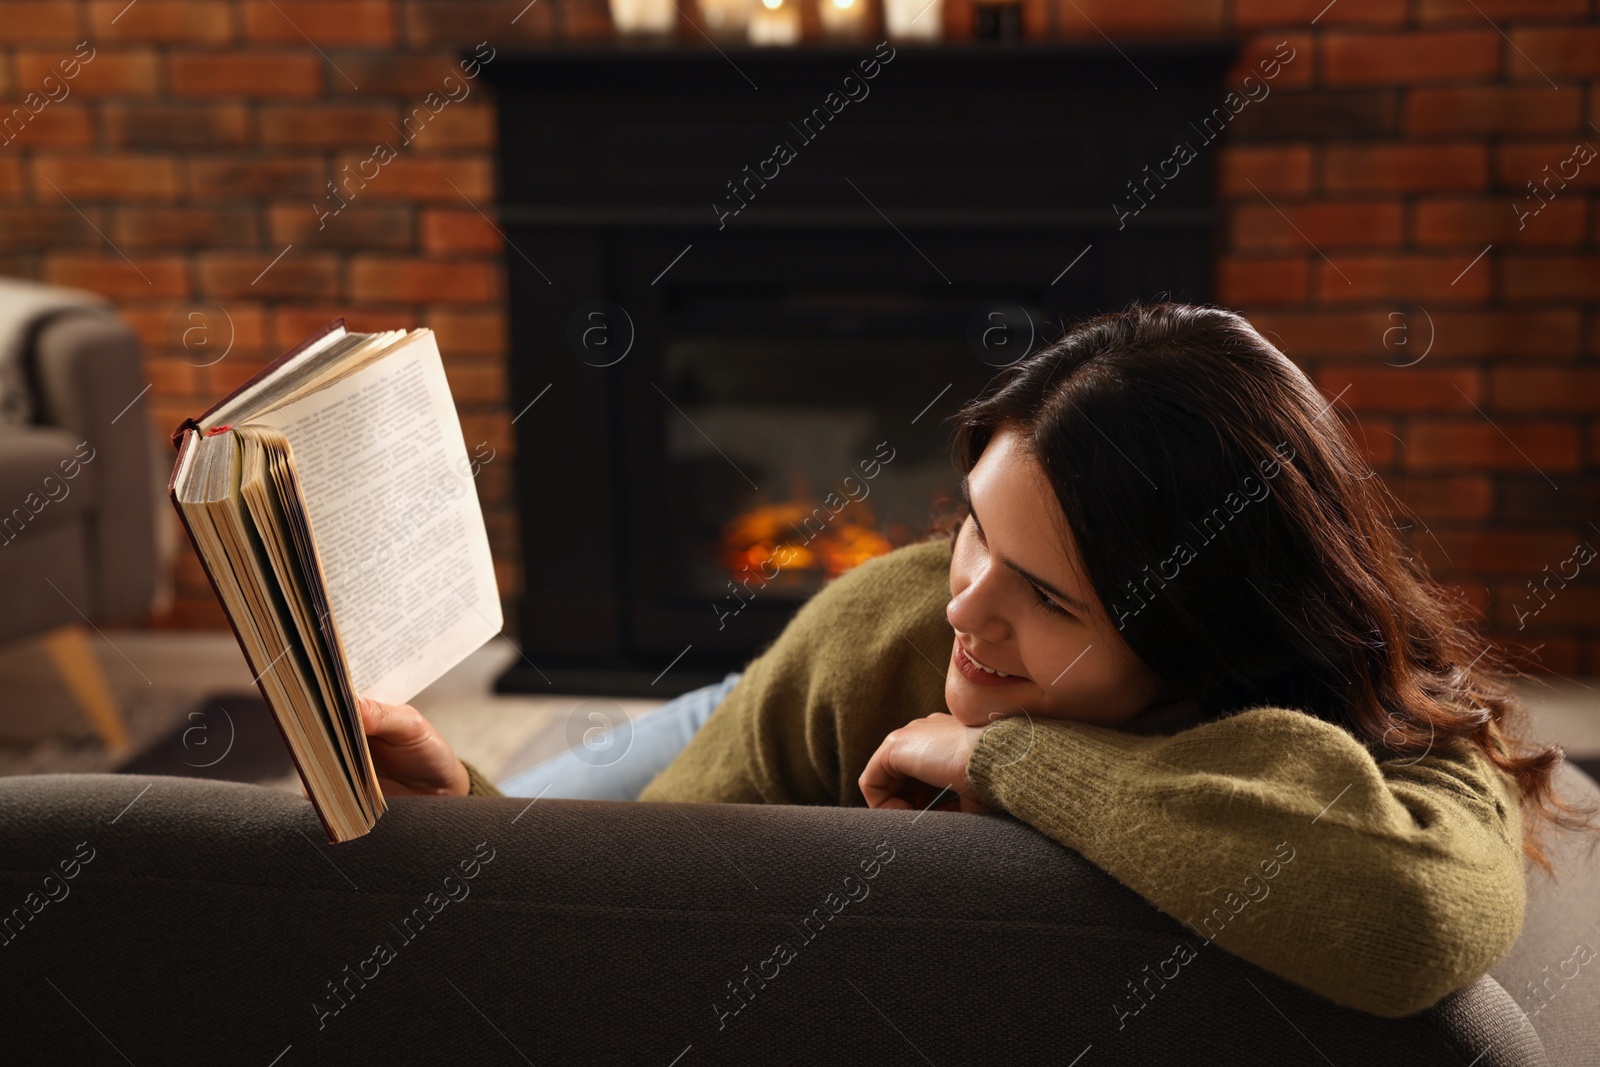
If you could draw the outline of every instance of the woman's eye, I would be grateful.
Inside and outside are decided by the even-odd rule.
[[[1037,605],[1046,610],[1065,618],[1073,618],[1072,614],[1059,606],[1044,593],[1038,586],[1028,583],[1029,588]]]

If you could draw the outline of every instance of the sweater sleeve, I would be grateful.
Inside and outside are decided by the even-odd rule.
[[[465,760],[461,760],[462,765],[467,772],[469,779],[469,791],[467,795],[496,797],[504,795],[491,780],[473,765]]]
[[[1077,852],[1195,932],[1203,940],[1343,1005],[1396,1018],[1419,1011],[1480,976],[1509,952],[1521,931],[1525,899],[1520,796],[1514,782],[1472,744],[1380,761],[1349,731],[1300,711],[1261,706],[1167,736],[1141,736],[1081,723],[1011,717],[987,727],[968,765],[968,777],[985,806],[1011,814]]]
[[[802,606],[777,638],[746,667],[740,679],[678,756],[639,795],[638,800],[675,802],[866,805],[857,780],[873,752],[892,729],[945,707],[942,688],[953,635],[943,610],[948,597],[949,546],[945,540],[910,545],[873,559],[832,580]]]

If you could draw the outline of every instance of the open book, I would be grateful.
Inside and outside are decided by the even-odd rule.
[[[331,843],[367,834],[385,808],[356,703],[357,694],[388,703],[404,703],[502,629],[499,594],[467,449],[433,333],[426,329],[367,334],[346,332],[342,318],[286,354],[198,418],[186,420],[172,435],[179,452],[168,490],[234,630],[260,690],[275,717]]]

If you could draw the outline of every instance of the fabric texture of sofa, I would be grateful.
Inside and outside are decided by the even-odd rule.
[[[1480,980],[1417,1015],[1389,1020],[1342,1008],[1225,953],[1065,848],[1008,817],[941,812],[486,798],[397,798],[370,836],[330,847],[306,801],[265,787],[172,777],[57,775],[0,779],[0,989],[7,1007],[7,1063],[299,1063],[876,1064],[1110,1063],[1553,1065],[1600,1064],[1600,961],[1590,962],[1600,914],[1600,860],[1575,837],[1555,837],[1560,881],[1531,872],[1526,928],[1514,952]],[[1600,796],[1591,780],[1569,764],[1561,770],[1563,795]]]

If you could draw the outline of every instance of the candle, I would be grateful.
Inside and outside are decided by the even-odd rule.
[[[752,0],[699,0],[701,15],[706,29],[712,37],[742,37],[746,35]]]
[[[800,37],[799,0],[761,0],[761,6],[752,10],[748,25],[748,35],[751,43],[759,45],[788,45],[796,43]]]
[[[866,33],[869,11],[869,0],[817,0],[819,19],[825,34],[834,37],[861,37]]]
[[[615,30],[622,34],[668,34],[674,29],[676,12],[673,0],[608,0]]]
[[[941,36],[942,0],[884,0],[885,24],[888,36],[893,39],[937,39]]]

